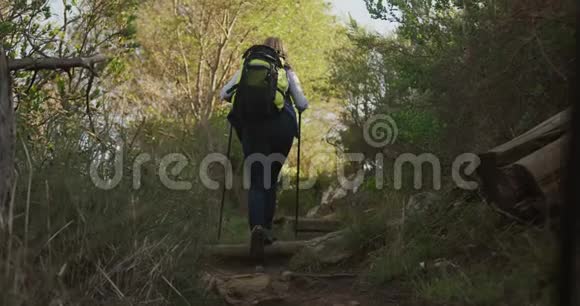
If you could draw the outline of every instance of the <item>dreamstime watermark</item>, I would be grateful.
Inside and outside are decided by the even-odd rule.
[[[399,132],[398,127],[395,120],[391,116],[383,114],[379,114],[373,116],[365,121],[363,128],[363,136],[366,143],[371,146],[377,148],[385,147],[387,145],[394,144],[398,137]]]
[[[433,190],[440,190],[442,183],[442,166],[439,158],[431,153],[414,154],[404,153],[394,159],[391,179],[394,189],[402,190],[406,178],[411,177],[414,189],[422,189],[424,180],[429,172]],[[135,190],[142,188],[143,168],[149,163],[155,164],[160,182],[169,190],[192,190],[194,183],[180,178],[187,166],[194,165],[184,154],[178,153],[167,154],[155,161],[149,153],[141,153],[132,162],[132,186]],[[225,185],[228,190],[233,188],[234,173],[231,162],[223,153],[211,153],[204,157],[197,166],[197,174],[200,182],[206,189],[217,190]],[[278,178],[272,178],[272,168],[284,164],[286,157],[281,154],[252,154],[245,159],[243,167],[243,188],[248,189],[254,183],[269,189],[278,182]],[[118,186],[122,182],[124,167],[124,154],[118,145],[115,152],[106,152],[93,161],[90,166],[90,176],[94,184],[100,189],[109,190]],[[376,148],[381,148],[395,143],[399,134],[397,124],[392,117],[385,115],[376,115],[365,122],[363,136],[367,144]],[[474,190],[478,188],[478,182],[468,179],[475,171],[480,164],[480,158],[474,153],[464,153],[455,158],[451,167],[451,178],[459,189]],[[348,190],[356,190],[363,182],[366,173],[362,168],[353,175],[347,175],[344,165],[368,161],[368,157],[361,153],[347,153],[340,157],[342,162],[336,168],[336,174],[341,187]],[[375,187],[380,190],[386,187],[386,176],[389,175],[384,169],[385,156],[381,153],[377,153],[373,161],[375,172]],[[318,178],[317,168],[318,162],[311,162],[308,179],[300,181],[300,189],[309,189],[314,187]],[[331,154],[321,153],[310,157],[312,160],[324,162],[332,158]],[[285,176],[280,185],[282,189],[293,188],[290,180]],[[211,175],[216,166],[222,168],[221,175]],[[252,179],[251,173],[261,173]],[[411,166],[412,172],[403,172]]]

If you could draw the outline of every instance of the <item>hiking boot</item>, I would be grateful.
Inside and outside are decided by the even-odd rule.
[[[254,227],[251,233],[250,252],[250,257],[261,263],[264,259],[264,254],[265,234],[264,229],[259,225]]]

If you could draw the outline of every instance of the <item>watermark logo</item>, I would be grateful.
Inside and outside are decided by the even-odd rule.
[[[363,130],[363,136],[367,144],[376,148],[384,147],[384,146],[395,143],[397,139],[399,134],[399,130],[395,120],[391,116],[384,114],[379,114],[373,116],[364,123]]]
[[[362,153],[345,153],[340,156],[342,163],[338,163],[336,171],[337,180],[345,190],[355,190],[363,184],[367,171],[362,167],[353,175],[347,175],[345,166],[351,163],[364,164],[369,161],[374,165],[376,189],[385,188],[386,177],[390,177],[394,189],[401,190],[406,179],[410,177],[416,190],[424,188],[423,177],[432,183],[432,189],[440,190],[443,178],[441,160],[433,153],[425,152],[420,154],[402,153],[391,159],[393,168],[391,173],[385,173],[384,168],[385,157],[383,153],[376,154],[375,159]],[[142,153],[133,160],[132,171],[132,184],[135,191],[141,188],[143,166],[147,163],[155,163],[158,167],[156,172],[161,183],[170,190],[189,190],[193,188],[193,183],[179,178],[189,164],[197,164],[199,181],[206,189],[217,190],[225,184],[225,188],[229,190],[233,185],[233,166],[226,156],[220,153],[211,153],[201,160],[190,161],[184,154],[178,153],[164,155],[155,160],[147,153]],[[285,163],[286,157],[278,153],[267,155],[257,153],[245,157],[243,168],[243,187],[247,189],[253,184],[258,184],[267,189],[277,186],[278,178],[272,176],[272,169],[275,164],[278,168]],[[90,165],[90,177],[97,188],[109,190],[119,185],[123,176],[124,166],[124,156],[121,145],[115,147],[114,151],[106,152],[98,156]],[[379,148],[395,143],[399,135],[398,127],[394,119],[387,115],[377,115],[370,118],[364,125],[363,136],[368,145]],[[472,191],[479,187],[477,181],[468,179],[473,175],[480,163],[478,155],[471,153],[463,153],[454,159],[451,169],[451,178],[458,188]],[[313,188],[319,176],[314,166],[317,162],[312,162],[308,179],[300,183],[300,189]],[[336,157],[329,153],[321,153],[310,157],[311,161],[323,162]],[[210,175],[217,167],[223,168],[224,176],[217,177]],[[251,173],[255,173],[257,168],[264,173],[258,177],[264,182],[258,182]],[[293,188],[287,179],[282,182],[282,189]],[[428,173],[430,178],[424,176],[425,169],[429,169]]]

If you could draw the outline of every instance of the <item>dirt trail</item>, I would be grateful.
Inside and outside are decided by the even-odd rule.
[[[230,305],[295,306],[325,306],[386,305],[383,303],[374,303],[367,293],[357,289],[357,274],[335,272],[326,274],[304,273],[290,272],[287,267],[287,259],[277,259],[269,262],[264,266],[255,266],[250,262],[236,261],[213,263],[207,269],[208,282],[212,290],[222,296]]]
[[[249,259],[213,259],[206,266],[205,281],[208,285],[208,289],[222,296],[228,305],[243,306],[249,305],[274,306],[354,306],[358,305],[373,306],[398,305],[368,292],[364,291],[363,286],[359,286],[359,275],[350,271],[335,271],[323,273],[303,273],[292,271],[288,268],[289,258],[268,258],[264,266],[257,266]]]

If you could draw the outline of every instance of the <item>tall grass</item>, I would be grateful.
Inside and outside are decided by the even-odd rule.
[[[475,196],[461,197],[449,195],[441,201],[413,215],[409,215],[381,226],[373,218],[355,223],[354,227],[364,229],[365,237],[375,237],[373,241],[380,241],[384,244],[374,244],[366,278],[374,287],[379,288],[395,283],[409,289],[417,303],[426,303],[430,305],[553,305],[555,255],[556,239],[550,230],[513,223],[498,214]],[[359,239],[358,245],[363,244],[369,245],[369,239]],[[392,211],[392,208],[382,206],[385,210]],[[388,212],[383,211],[380,215],[385,216]]]
[[[198,187],[194,167],[190,166],[183,171],[179,178],[194,181],[194,189],[185,191],[173,191],[164,186],[156,175],[159,158],[168,152],[188,152],[195,161],[201,154],[193,134],[166,123],[156,123],[144,127],[129,149],[128,143],[123,145],[125,163],[121,183],[110,191],[97,188],[88,175],[90,162],[103,151],[103,147],[113,148],[119,144],[112,142],[88,140],[81,129],[71,129],[59,137],[51,138],[51,148],[44,147],[23,129],[19,131],[20,146],[17,166],[18,178],[14,186],[13,198],[2,214],[3,220],[0,236],[0,305],[213,305],[218,302],[202,293],[198,282],[199,264],[202,247],[209,237],[206,233],[214,230],[212,222],[214,203],[209,201],[211,191]],[[143,166],[141,187],[134,190],[132,160],[142,151],[151,154],[154,161]],[[171,137],[152,137],[160,132],[169,133]],[[107,164],[102,171],[106,173]]]

